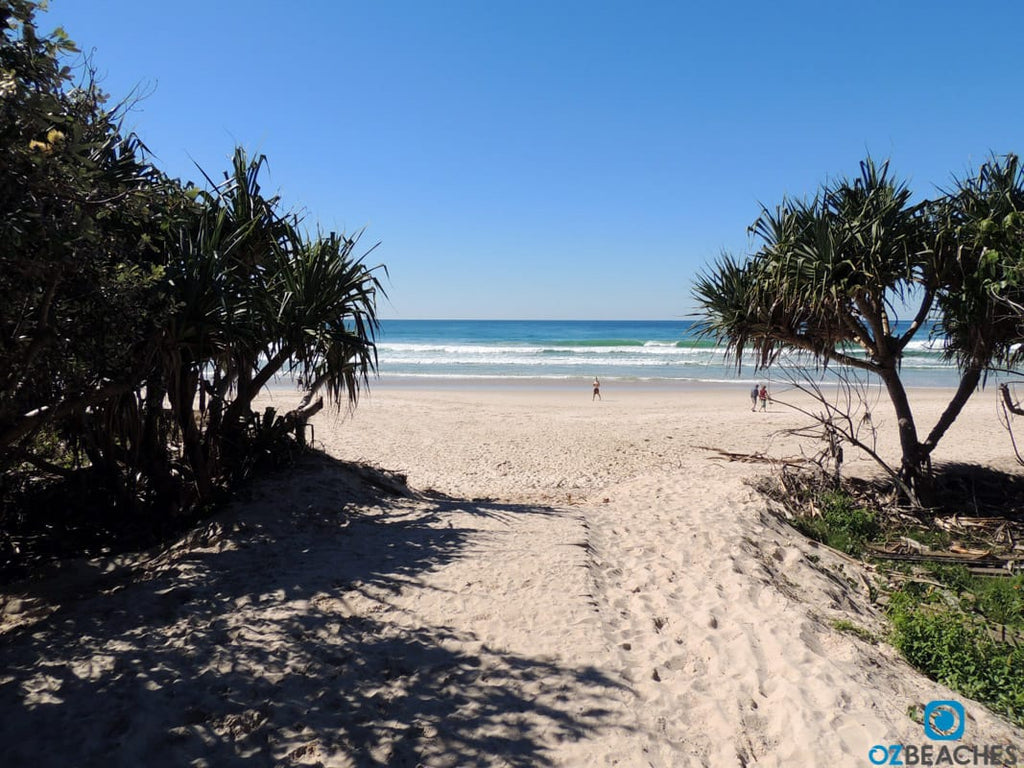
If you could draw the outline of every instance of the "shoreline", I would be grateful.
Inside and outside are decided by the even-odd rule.
[[[469,391],[571,391],[575,389],[589,394],[593,377],[462,376],[385,374],[371,379],[365,390],[371,393],[376,390]],[[698,392],[724,389],[741,390],[759,382],[792,389],[788,380],[771,378],[766,376],[726,380],[654,377],[643,379],[625,377],[599,376],[602,387],[641,392]],[[950,384],[909,384],[905,387],[910,394],[916,391],[931,393],[943,391],[956,392],[956,383]],[[277,380],[268,385],[267,392],[301,394],[292,382]],[[996,385],[990,383],[985,389],[975,393],[972,398],[993,390]],[[870,384],[870,388],[877,389],[884,387],[878,379]],[[821,385],[823,389],[836,388],[836,383],[826,382]]]
[[[739,374],[724,345],[699,333],[694,319],[680,319],[670,322],[616,321],[511,321],[503,324],[485,320],[465,321],[393,321],[380,329],[378,349],[380,369],[385,375],[418,376],[553,377],[650,379],[742,381],[769,377],[769,372],[755,373],[754,356],[746,353]],[[923,328],[918,331],[928,337],[911,342],[904,359],[903,374],[912,384],[956,386],[954,367],[942,358],[941,345]],[[773,367],[810,365],[810,357],[802,352],[782,356]],[[897,327],[909,331],[909,323],[897,323]]]

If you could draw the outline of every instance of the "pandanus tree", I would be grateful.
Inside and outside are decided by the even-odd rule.
[[[162,358],[146,387],[150,408],[159,408],[167,396],[194,491],[200,498],[209,494],[214,484],[246,462],[254,398],[279,374],[293,373],[305,392],[304,406],[320,391],[339,406],[344,400],[353,404],[376,366],[376,300],[383,292],[376,273],[355,251],[359,237],[303,233],[300,220],[280,213],[278,198],[263,196],[258,179],[266,158],[249,159],[241,149],[235,151],[232,169],[220,183],[196,195],[195,209],[170,250],[166,279],[178,305],[165,326],[161,342]]]
[[[937,199],[914,204],[907,185],[890,177],[888,163],[861,162],[859,177],[826,182],[812,200],[787,199],[774,209],[765,208],[750,229],[761,245],[745,260],[725,254],[697,278],[693,293],[702,315],[700,331],[724,343],[728,354],[741,366],[745,352],[752,354],[756,368],[768,368],[786,351],[798,350],[810,354],[819,366],[845,366],[878,375],[895,410],[901,450],[900,479],[913,496],[928,497],[933,450],[992,368],[1015,363],[1020,333],[1021,210],[1024,188],[1016,157],[991,158],[975,177],[956,182],[955,188]],[[907,347],[931,322],[942,332],[946,356],[958,365],[961,380],[950,402],[923,440],[901,375],[901,363]],[[901,310],[908,322],[899,326]]]

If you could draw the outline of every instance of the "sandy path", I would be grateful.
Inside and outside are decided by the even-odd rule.
[[[413,461],[437,434],[437,421],[461,399],[450,393],[387,393],[366,412],[426,414],[422,428],[406,423],[401,444],[382,445],[380,433],[361,429],[362,414],[336,434],[336,450],[369,450],[410,471],[411,479],[458,493],[524,494],[546,503],[570,503],[586,528],[594,590],[606,643],[615,656],[611,670],[630,686],[633,723],[642,746],[629,742],[611,752],[595,750],[592,756],[631,765],[864,765],[874,744],[922,743],[921,727],[906,716],[908,707],[938,698],[958,698],[909,669],[888,646],[871,644],[833,629],[833,620],[845,620],[880,634],[885,627],[868,594],[869,573],[803,539],[766,512],[764,501],[743,481],[763,471],[758,465],[720,462],[702,446],[787,457],[814,451],[776,433],[802,422],[789,411],[750,414],[739,390],[670,393],[626,390],[594,405],[572,393],[491,392],[473,397],[472,416],[459,407],[458,434],[469,438],[435,453],[431,464]],[[977,399],[946,438],[941,460],[973,459],[1012,468],[1005,436],[997,425],[992,401]],[[1021,743],[1020,731],[1007,726],[981,707],[968,705],[976,743]],[[917,392],[921,423],[935,419],[944,403],[940,392]],[[884,403],[875,410],[882,450],[895,451]],[[870,461],[849,456],[853,471],[874,471]]]
[[[905,715],[907,704],[939,697],[939,691],[907,670],[891,653],[834,631],[828,619],[845,618],[872,630],[879,626],[854,569],[837,557],[814,551],[768,515],[750,490],[727,472],[697,472],[646,478],[616,489],[608,506],[592,512],[597,571],[606,610],[605,632],[618,649],[618,664],[635,689],[640,730],[652,738],[652,765],[704,765],[723,766],[862,765],[873,744],[919,741],[918,729]],[[710,480],[719,488],[713,501],[699,490]]]
[[[788,455],[800,448],[770,436],[790,415],[749,413],[743,391],[666,393],[608,389],[601,404],[567,390],[542,392],[377,390],[352,418],[316,417],[317,438],[334,457],[366,460],[408,474],[418,499],[375,493],[331,460],[306,462],[289,476],[270,477],[216,521],[170,550],[124,563],[80,563],[57,580],[20,590],[4,599],[0,676],[0,765],[378,765],[863,766],[873,744],[922,743],[921,728],[906,716],[907,707],[950,695],[908,668],[890,650],[836,631],[830,621],[841,617],[876,632],[881,626],[860,570],[842,558],[809,544],[766,512],[764,503],[742,481],[757,471],[749,465],[714,461],[700,446]],[[949,436],[955,452],[1003,462],[1007,448],[991,437],[992,408],[981,402]],[[1024,735],[968,701],[968,742],[1024,745]]]

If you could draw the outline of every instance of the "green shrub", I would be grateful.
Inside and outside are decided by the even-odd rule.
[[[918,597],[901,589],[893,594],[887,609],[893,626],[893,644],[909,662],[933,679],[964,695],[983,702],[1019,723],[1024,723],[1024,649],[994,641],[981,622],[961,612],[946,610],[934,605],[923,606]]]
[[[976,608],[991,621],[1011,627],[1024,629],[1024,574],[1018,574],[1011,578],[975,578],[976,583],[973,590],[976,597]],[[1020,672],[1024,676],[1024,669]]]
[[[977,580],[964,565],[958,565],[929,564],[925,566],[925,570],[951,589],[958,593],[972,592]]]
[[[867,542],[876,537],[881,530],[874,513],[855,506],[850,496],[840,492],[830,490],[817,499],[821,510],[821,517],[799,518],[795,521],[795,527],[808,537],[841,551],[856,556],[862,553]]]
[[[871,631],[848,620],[842,619],[836,619],[831,622],[832,627],[838,631],[853,635],[869,643],[874,644],[878,644],[878,638]]]
[[[978,576],[974,575],[963,565],[934,565],[927,568],[928,572],[958,595],[961,599],[961,605],[966,610],[975,611],[991,622],[1013,628],[1024,629],[1024,574],[1018,574],[1010,578]]]
[[[943,530],[934,528],[920,529],[911,528],[902,533],[907,537],[924,545],[930,549],[945,549],[952,543],[953,539],[949,533]]]

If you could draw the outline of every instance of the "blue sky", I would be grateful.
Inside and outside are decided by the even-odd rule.
[[[197,180],[196,162],[215,178],[226,166],[236,143],[269,158],[264,186],[323,228],[350,233],[365,228],[362,244],[381,243],[368,260],[389,266],[388,299],[380,308],[382,317],[433,318],[671,319],[691,313],[690,287],[695,274],[722,251],[748,251],[747,227],[765,204],[811,193],[828,176],[853,175],[866,153],[885,160],[923,197],[984,161],[989,152],[1024,151],[1024,67],[1019,52],[1024,2],[890,0],[886,2],[671,2],[296,0],[289,4],[256,0],[180,0],[174,4],[130,0],[53,0],[38,22],[45,31],[59,25],[92,57],[104,87],[116,100],[136,89],[145,95],[128,119],[166,172]]]

